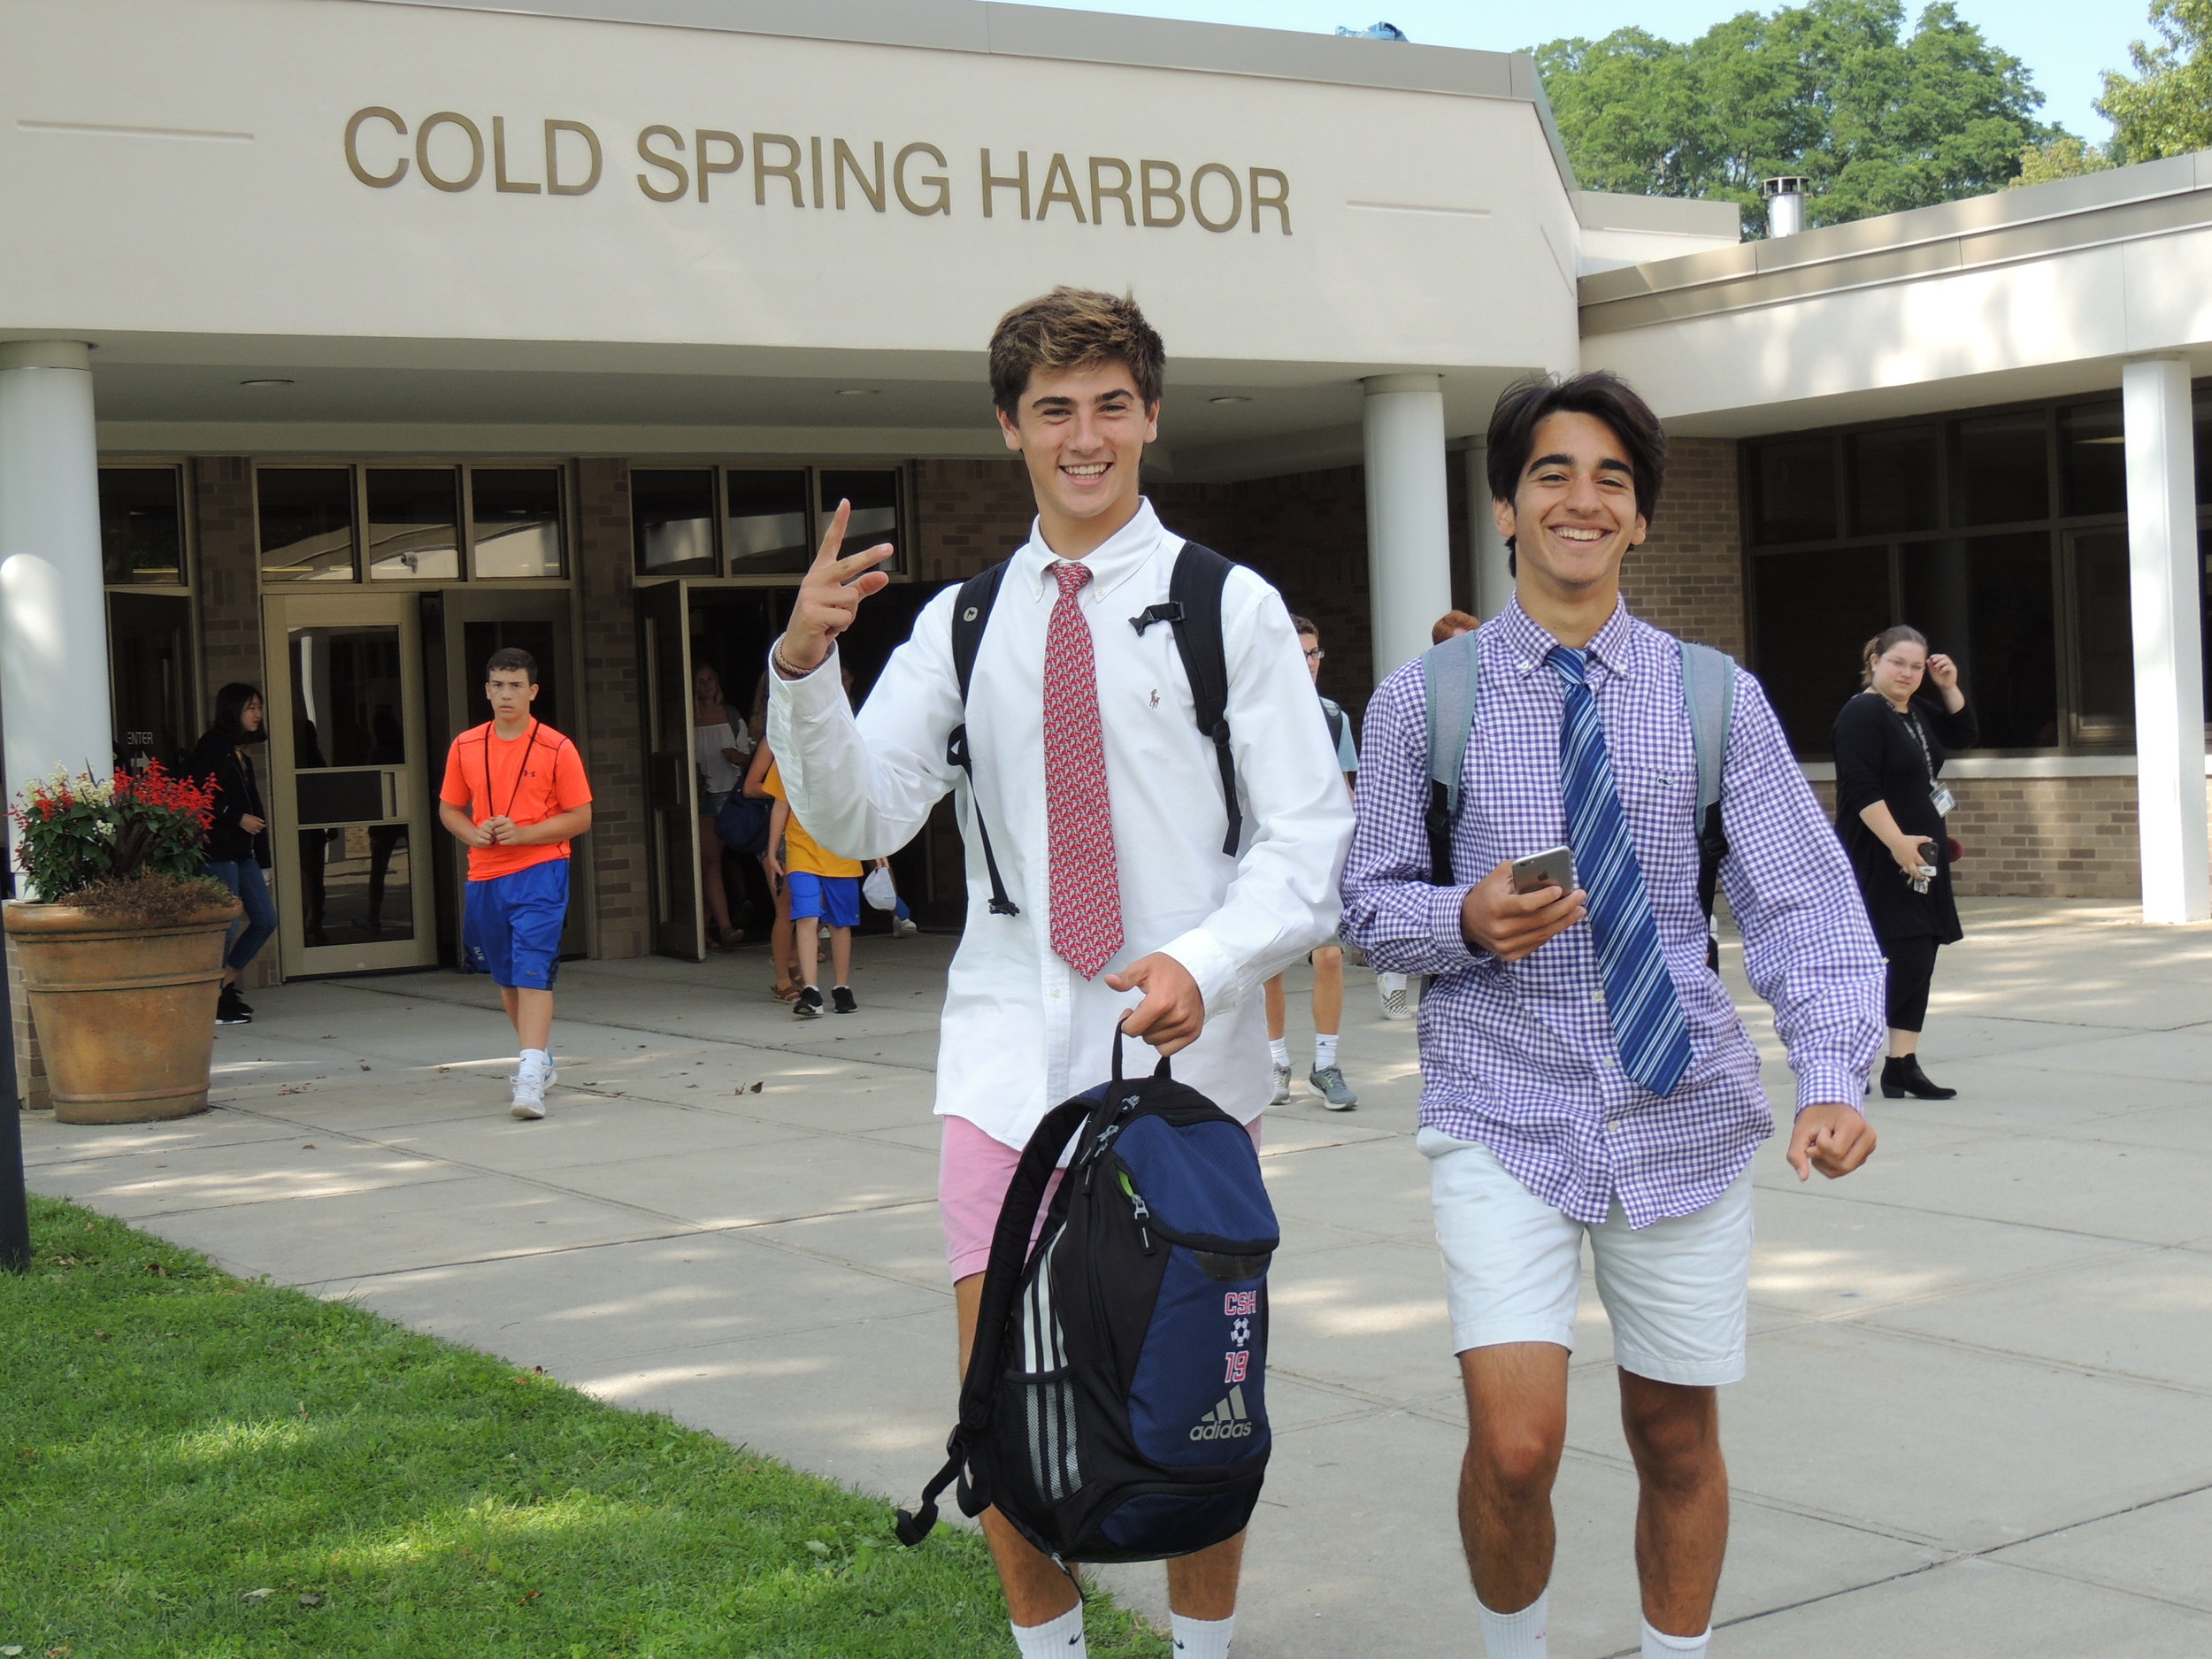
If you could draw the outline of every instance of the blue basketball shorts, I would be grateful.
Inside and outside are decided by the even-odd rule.
[[[502,876],[466,883],[464,924],[464,946],[473,965],[503,988],[553,989],[568,901],[570,860],[565,857],[548,860]]]
[[[820,918],[833,926],[854,927],[859,924],[861,906],[860,879],[854,877],[830,877],[795,870],[787,875],[793,918]]]

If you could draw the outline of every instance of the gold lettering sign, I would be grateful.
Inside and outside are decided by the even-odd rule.
[[[980,148],[972,195],[963,202],[946,150],[919,139],[891,149],[887,141],[653,124],[638,128],[631,147],[644,168],[633,174],[639,194],[657,204],[749,200],[753,208],[889,213],[893,204],[914,218],[974,212],[983,218],[1041,224],[1050,219],[1093,227],[1226,233],[1244,225],[1254,234],[1292,234],[1289,178],[1284,170],[1206,159],[1191,165],[1172,158],[1071,155]],[[549,118],[538,122],[541,147],[527,120],[448,110],[424,114],[414,125],[392,107],[367,106],[352,112],[342,127],[342,156],[352,178],[371,189],[391,189],[411,179],[442,194],[465,194],[488,180],[494,193],[558,197],[589,196],[605,178],[605,148],[598,130],[580,119]],[[714,181],[749,173],[752,189],[713,191]]]

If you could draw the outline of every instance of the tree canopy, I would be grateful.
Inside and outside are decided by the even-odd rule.
[[[2149,19],[2161,41],[2155,46],[2139,42],[2130,48],[2135,76],[2107,71],[2097,108],[2116,125],[2112,149],[2120,160],[2142,161],[2212,147],[2212,0],[2154,0]]]
[[[1758,188],[1765,177],[1795,174],[1809,178],[1808,224],[1834,223],[1984,193],[2002,187],[2019,172],[2021,151],[2063,135],[2034,117],[2043,101],[2022,61],[1993,46],[1946,0],[1928,5],[1909,35],[1902,0],[1813,0],[1766,13],[1743,12],[1683,44],[1630,27],[1597,39],[1563,38],[1533,49],[1543,83],[1578,180],[1586,189],[1736,200],[1754,234],[1763,222]],[[2212,0],[2157,0],[2164,7],[2206,12]]]

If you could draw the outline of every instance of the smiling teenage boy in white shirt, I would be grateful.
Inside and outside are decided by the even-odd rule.
[[[826,847],[865,859],[902,846],[962,774],[947,756],[948,737],[964,719],[974,770],[962,824],[972,841],[980,818],[1016,914],[994,913],[982,858],[971,857],[967,925],[949,974],[941,1030],[937,1110],[945,1119],[939,1187],[965,1363],[995,1218],[1023,1145],[1048,1108],[1107,1075],[1115,1023],[1178,1059],[1177,1074],[1257,1133],[1270,1079],[1258,985],[1330,937],[1352,814],[1285,604],[1249,570],[1232,568],[1221,596],[1232,749],[1243,832],[1235,853],[1225,852],[1223,781],[1212,741],[1201,733],[1171,628],[1130,626],[1164,601],[1183,539],[1164,529],[1139,490],[1142,448],[1156,437],[1165,353],[1133,301],[1063,288],[1006,314],[989,347],[992,389],[1004,442],[1025,461],[1039,511],[1028,540],[1013,556],[979,647],[964,711],[951,648],[956,587],[930,603],[855,718],[826,664],[861,602],[884,586],[888,545],[840,557],[847,513],[841,505],[773,653],[768,731],[794,807]],[[1080,1601],[1072,1579],[993,1511],[982,1517],[1025,1658],[1081,1659]],[[1242,1535],[1167,1565],[1178,1659],[1226,1659],[1242,1548]]]

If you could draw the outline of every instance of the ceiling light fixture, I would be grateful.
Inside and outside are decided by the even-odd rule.
[[[847,388],[838,389],[836,396],[847,397],[864,397],[880,395],[879,388]]]
[[[1230,405],[1248,403],[1253,401],[1249,396],[1242,395],[1225,395],[1212,397],[1210,401],[1216,405]]]
[[[243,380],[238,383],[243,388],[273,388],[290,387],[296,383],[291,380],[278,378],[256,378]]]

